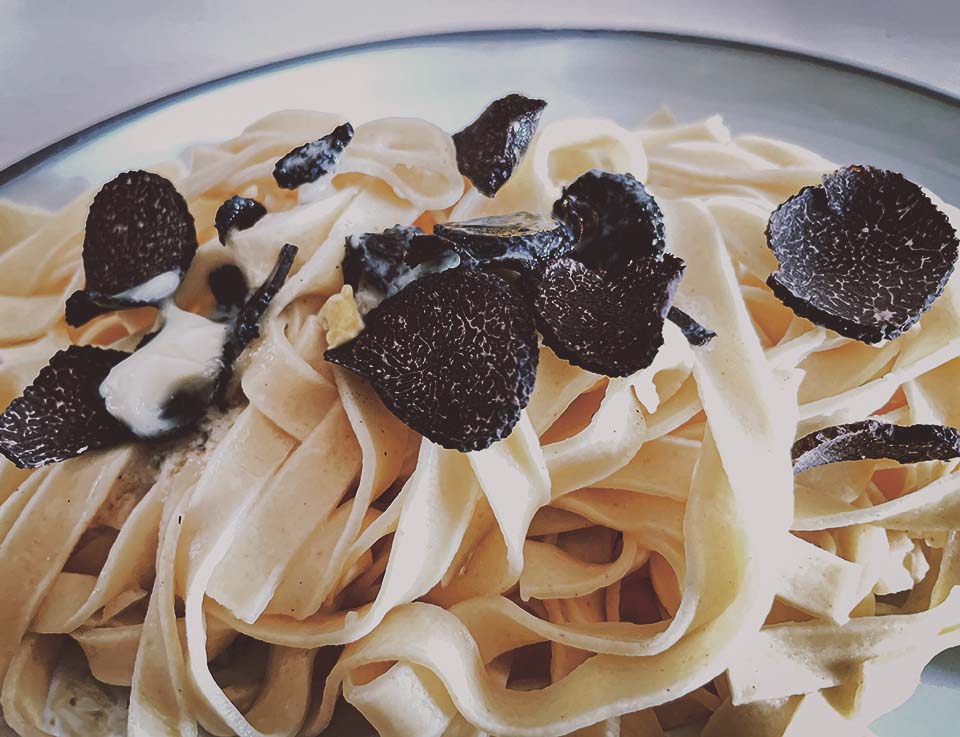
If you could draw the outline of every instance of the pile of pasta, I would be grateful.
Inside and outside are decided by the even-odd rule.
[[[225,144],[195,147],[183,161],[156,167],[187,197],[202,245],[177,302],[197,311],[207,304],[206,273],[226,261],[238,261],[252,283],[263,281],[285,241],[301,247],[294,272],[264,319],[261,339],[243,355],[231,407],[178,446],[124,446],[31,471],[0,464],[0,669],[3,719],[17,735],[309,737],[323,733],[343,696],[385,737],[584,736],[660,737],[678,725],[701,725],[704,737],[864,736],[874,718],[907,700],[930,658],[960,640],[960,471],[957,461],[901,464],[870,460],[832,464],[793,476],[790,451],[794,438],[827,426],[873,417],[890,422],[960,425],[960,277],[955,277],[917,327],[879,347],[848,340],[792,314],[764,284],[777,265],[763,234],[773,208],[836,166],[797,146],[755,136],[732,137],[718,117],[683,125],[663,110],[635,131],[598,118],[543,124],[516,174],[492,200],[464,185],[450,135],[422,119],[383,119],[359,125],[331,183],[280,191],[270,176],[277,158],[345,120],[308,111],[271,114]],[[609,379],[573,366],[542,347],[534,395],[512,435],[483,451],[461,454],[424,441],[393,416],[361,379],[323,361],[327,330],[337,328],[337,311],[324,305],[341,290],[344,238],[351,233],[518,211],[547,212],[565,184],[592,167],[635,174],[654,193],[665,215],[668,249],[688,263],[676,303],[718,334],[706,348],[692,349],[669,321],[656,362],[631,377]],[[0,205],[0,408],[19,395],[55,351],[72,343],[106,345],[150,328],[152,308],[112,313],[75,330],[63,323],[64,298],[82,285],[81,244],[92,191],[54,215],[8,203]],[[212,226],[217,207],[234,193],[258,198],[270,214],[221,245]],[[941,205],[959,227],[960,211]]]

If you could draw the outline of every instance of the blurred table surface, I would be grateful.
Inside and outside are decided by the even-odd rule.
[[[355,42],[440,31],[518,27],[636,28],[724,37],[797,50],[846,61],[894,74],[960,96],[960,0],[627,0],[334,0],[254,2],[250,0],[87,0],[79,4],[53,0],[0,0],[0,167],[110,115],[178,89],[262,63]]]

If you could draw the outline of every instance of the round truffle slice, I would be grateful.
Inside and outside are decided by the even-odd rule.
[[[650,257],[632,260],[620,271],[593,270],[573,258],[560,259],[546,266],[530,280],[528,287],[531,301],[544,342],[559,356],[589,371],[610,376],[626,376],[650,366],[663,342],[663,325],[685,269],[682,259],[665,253],[661,258]]]
[[[935,460],[944,461],[960,457],[960,431],[952,427],[924,424],[900,426],[872,420],[858,422],[830,427],[811,433],[796,441],[792,449],[794,473],[798,474],[807,470],[832,463],[870,459],[890,459],[904,464]]]
[[[481,267],[505,267],[524,272],[567,254],[573,245],[573,231],[569,226],[548,216],[536,215],[526,212],[519,212],[506,215],[487,217],[461,222],[451,222],[435,226],[434,234],[453,243],[465,263]]]
[[[286,189],[295,189],[302,185],[316,181],[320,178],[334,173],[341,154],[353,138],[354,130],[351,124],[347,122],[337,127],[330,133],[317,140],[302,145],[292,150],[278,161],[274,169],[274,177],[279,187]]]
[[[225,245],[229,232],[234,229],[241,230],[249,229],[268,213],[266,208],[256,200],[252,198],[237,196],[233,196],[227,200],[218,208],[215,218],[215,224],[220,242]]]
[[[100,386],[113,367],[128,357],[129,353],[90,346],[72,346],[55,354],[23,394],[14,400],[0,417],[0,452],[19,468],[34,468],[76,457],[90,451],[119,445],[134,438],[129,430],[109,413],[99,392]]]
[[[779,261],[779,269],[770,276],[767,283],[778,298],[798,315],[850,338],[871,344],[895,338],[914,325],[942,292],[954,268],[958,253],[957,236],[949,221],[917,185],[895,172],[863,166],[851,166],[824,176],[822,185],[807,187],[781,205],[770,218],[767,230],[767,242]]]
[[[428,274],[460,266],[460,257],[450,243],[438,238],[424,235],[422,230],[414,226],[398,226],[379,233],[367,233],[349,236],[346,240],[344,259],[342,265],[345,283],[353,287],[358,305],[362,314],[374,308],[385,298],[393,295],[414,281]]]
[[[489,273],[456,269],[426,276],[382,303],[366,317],[366,329],[352,341],[327,351],[326,359],[368,379],[387,407],[411,428],[444,447],[465,452],[480,450],[509,435],[529,400],[535,378],[538,354],[535,324],[522,300],[502,277]]]
[[[459,171],[470,180],[475,188],[486,197],[493,197],[510,178],[529,146],[539,124],[542,113],[547,103],[539,99],[531,99],[519,94],[510,94],[491,103],[474,122],[453,136]]]
[[[646,189],[642,183],[630,174],[617,174],[594,169],[584,173],[565,189],[553,208],[554,215],[582,233],[572,255],[591,268],[620,269],[631,259],[648,256],[658,256],[665,251],[665,233],[662,213],[654,198]]]
[[[69,324],[79,326],[98,314],[127,307],[156,304],[171,296],[179,286],[193,259],[198,245],[194,222],[184,199],[170,181],[159,175],[143,171],[132,171],[120,175],[102,187],[91,205],[86,222],[83,250],[83,262],[86,279],[85,289],[73,294],[67,302],[66,316]]]

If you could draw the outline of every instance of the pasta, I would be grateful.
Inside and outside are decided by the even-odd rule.
[[[778,266],[763,234],[774,207],[836,166],[799,146],[756,136],[732,136],[719,117],[682,125],[664,110],[635,131],[605,120],[577,119],[543,125],[514,175],[494,199],[483,197],[460,175],[452,137],[426,121],[393,118],[359,125],[334,177],[288,192],[270,178],[277,157],[345,121],[337,115],[289,111],[268,116],[225,144],[200,146],[162,170],[187,198],[202,245],[176,300],[183,309],[201,309],[209,271],[235,260],[251,284],[264,281],[283,242],[300,247],[294,272],[264,317],[261,339],[241,356],[237,398],[186,441],[158,446],[126,445],[35,470],[0,464],[0,703],[5,724],[22,737],[219,735],[313,737],[328,727],[343,695],[383,737],[585,736],[661,737],[673,727],[694,723],[705,737],[864,736],[872,721],[910,696],[928,659],[960,641],[960,471],[957,461],[850,461],[793,475],[790,448],[796,437],[824,427],[874,417],[897,423],[960,424],[954,388],[960,375],[960,277],[955,276],[917,328],[881,346],[867,346],[799,318],[772,295],[764,280]],[[676,303],[719,333],[708,349],[693,349],[670,321],[654,364],[628,377],[607,378],[573,366],[542,345],[535,391],[512,435],[484,450],[461,454],[422,439],[388,411],[367,383],[322,357],[352,327],[341,296],[344,238],[352,233],[528,210],[544,214],[571,180],[591,168],[632,173],[648,185],[664,211],[668,249],[688,264]],[[53,214],[0,202],[0,408],[19,395],[56,351],[71,344],[110,345],[142,334],[154,320],[149,307],[106,315],[78,329],[63,322],[63,300],[82,284],[83,221],[91,194]],[[259,199],[269,214],[221,245],[212,226],[216,206],[235,193]],[[960,210],[940,204],[960,229]]]

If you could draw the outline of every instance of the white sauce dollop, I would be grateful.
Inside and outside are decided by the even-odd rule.
[[[118,299],[127,299],[133,301],[148,303],[156,303],[168,298],[176,291],[182,280],[181,274],[176,269],[158,275],[143,283],[112,296]]]
[[[222,367],[221,354],[228,325],[214,322],[202,316],[179,309],[170,301],[163,307],[164,325],[160,332],[148,344],[114,367],[100,386],[100,393],[110,414],[125,424],[137,435],[145,438],[156,437],[175,429],[177,425],[176,419],[163,417],[164,409],[180,388],[194,382],[214,382]]]

